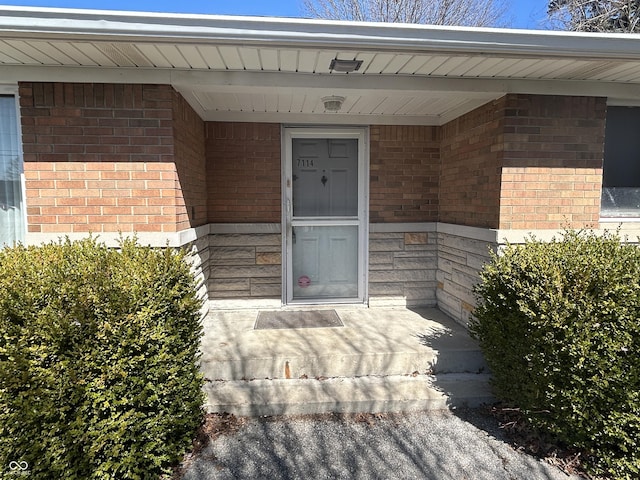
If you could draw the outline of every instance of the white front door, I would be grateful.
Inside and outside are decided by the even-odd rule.
[[[285,251],[283,301],[289,303],[364,302],[366,281],[367,209],[368,203],[366,178],[368,170],[366,129],[331,129],[290,128],[285,130],[284,139],[283,219],[284,231],[283,239]]]

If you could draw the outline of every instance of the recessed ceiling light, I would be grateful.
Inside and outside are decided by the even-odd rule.
[[[331,62],[330,66],[330,70],[338,72],[350,73],[359,70],[363,62],[362,60],[352,59],[354,60],[345,60],[334,58]]]

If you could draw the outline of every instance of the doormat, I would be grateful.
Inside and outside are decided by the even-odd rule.
[[[254,329],[282,329],[305,328],[315,328],[342,327],[344,325],[335,310],[321,310],[317,311],[259,311]]]

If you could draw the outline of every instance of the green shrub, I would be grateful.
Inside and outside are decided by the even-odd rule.
[[[481,273],[481,282],[476,288],[478,304],[470,330],[479,340],[492,373],[497,397],[522,408],[533,426],[551,434],[561,441],[590,453],[590,467],[594,472],[622,479],[639,478],[640,469],[640,248],[622,243],[617,235],[566,231],[562,238],[545,243],[531,238],[522,246],[507,245]]]
[[[135,240],[123,240],[119,249],[110,249],[92,239],[75,242],[66,241],[37,247],[17,247],[0,250],[0,471],[9,474],[11,462],[26,462],[30,479],[139,479],[156,478],[176,463],[187,448],[202,418],[202,381],[197,365],[201,326],[195,282],[182,253],[172,249],[154,249],[137,246]]]

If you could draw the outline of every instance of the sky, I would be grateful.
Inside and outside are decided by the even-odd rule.
[[[273,16],[294,17],[301,16],[301,6],[302,0],[111,0],[107,3],[83,0],[0,0],[0,4],[6,5],[52,7],[63,8],[83,8],[113,10],[183,13]],[[509,0],[511,7],[509,15],[513,19],[512,24],[513,28],[539,29],[543,28],[548,0]]]

